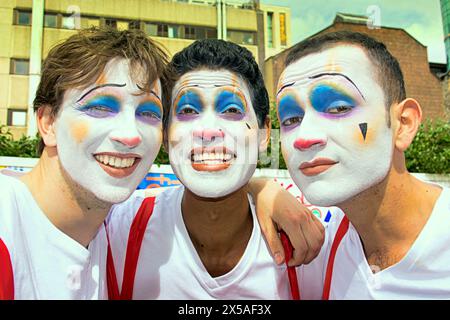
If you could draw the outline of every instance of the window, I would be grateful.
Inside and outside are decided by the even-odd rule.
[[[129,28],[129,22],[127,21],[117,21],[117,29],[121,31],[124,30],[128,30]]]
[[[100,19],[95,17],[82,17],[81,20],[81,27],[83,28],[98,27],[100,26]]]
[[[117,29],[117,20],[113,19],[107,19],[109,18],[105,19],[105,26],[111,27],[112,28]]]
[[[57,14],[49,13],[45,13],[44,18],[44,27],[57,28]]]
[[[31,25],[31,11],[16,10],[14,11],[15,15],[15,24],[20,25]]]
[[[140,29],[140,21],[131,21],[129,24],[129,29]]]
[[[29,73],[29,60],[23,59],[16,59],[12,58],[11,60],[10,73],[13,74],[24,75],[28,75]]]
[[[287,44],[286,25],[286,15],[285,13],[281,13],[279,14],[280,26],[280,43],[282,46],[286,46]]]
[[[10,126],[26,126],[27,122],[27,111],[22,109],[8,109],[7,116],[7,125]]]
[[[185,35],[183,36],[187,39],[196,39],[195,34],[195,28],[193,27],[187,27],[187,25],[184,29],[185,31]]]
[[[213,38],[217,38],[217,30],[215,29],[206,29],[206,38],[209,39]]]
[[[228,40],[229,40],[238,44],[251,45],[255,45],[256,43],[256,36],[254,32],[242,31],[234,31],[231,30],[227,31]]]
[[[157,29],[157,36],[162,37],[167,37],[168,35],[168,25],[162,24],[158,24]]]
[[[75,16],[62,16],[62,23],[61,27],[64,29],[76,29]]]
[[[273,48],[273,12],[268,12],[267,15],[267,32],[268,46],[269,48]]]
[[[145,31],[147,35],[152,36],[157,36],[158,34],[158,26],[157,24],[149,23],[145,23],[144,30]]]
[[[173,26],[168,26],[168,37],[171,38],[180,38],[179,26],[171,25]]]

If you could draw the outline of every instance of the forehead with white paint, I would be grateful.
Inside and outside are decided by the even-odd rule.
[[[211,99],[214,94],[217,90],[215,89],[222,87],[232,87],[241,92],[247,101],[247,103],[251,103],[250,92],[247,85],[243,79],[231,71],[224,69],[215,70],[207,69],[199,69],[201,70],[190,71],[181,76],[176,82],[172,91],[172,107],[178,96],[189,89],[200,89],[205,97]]]

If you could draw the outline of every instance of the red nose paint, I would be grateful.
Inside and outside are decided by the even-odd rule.
[[[140,137],[136,136],[137,137],[125,138],[112,138],[113,140],[121,143],[129,147],[134,147],[138,145],[142,142],[142,139]]]
[[[295,148],[301,150],[305,150],[310,148],[314,145],[318,145],[322,146],[325,145],[325,141],[324,140],[316,139],[297,139],[296,141],[295,139],[294,146]]]
[[[196,138],[201,138],[202,140],[211,141],[215,139],[216,138],[222,138],[224,137],[224,133],[222,130],[210,129],[206,129],[204,130],[196,130],[193,132],[193,136]]]

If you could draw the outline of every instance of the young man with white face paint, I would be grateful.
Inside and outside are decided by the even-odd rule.
[[[270,122],[267,117],[269,109],[268,97],[260,71],[251,53],[246,49],[230,42],[209,39],[197,41],[175,55],[170,65],[177,78],[172,90],[172,104],[165,133],[172,168],[184,186],[165,191],[155,199],[135,195],[119,207],[114,208],[108,222],[108,233],[110,237],[113,261],[111,273],[117,272],[117,279],[111,286],[116,286],[114,299],[290,299],[291,295],[286,267],[274,263],[257,222],[252,198],[247,192],[247,183],[255,171],[259,151],[266,148],[270,133]],[[321,248],[321,223],[310,213],[302,225],[309,232],[304,241],[316,241],[306,246]]]
[[[37,114],[39,131],[42,138],[40,146],[41,158],[31,172],[18,179],[0,175],[0,184],[4,187],[0,196],[0,299],[107,299],[106,280],[107,237],[103,223],[112,205],[128,198],[148,171],[159,150],[162,139],[162,92],[161,81],[166,79],[166,56],[143,32],[90,29],[76,34],[51,50],[44,63],[41,79],[34,103]]]
[[[279,80],[277,99],[278,114],[281,128],[282,151],[292,178],[310,202],[323,206],[338,205],[346,214],[334,216],[327,229],[325,244],[319,256],[300,275],[302,291],[306,298],[341,299],[407,299],[450,298],[450,191],[439,186],[420,181],[407,172],[404,153],[416,134],[421,120],[421,109],[417,101],[406,98],[402,73],[398,63],[382,44],[363,34],[347,32],[337,32],[308,40],[293,47],[286,60],[286,67]]]
[[[35,168],[19,180],[0,174],[0,183],[8,188],[1,195],[0,206],[0,299],[106,299],[106,265],[107,241],[103,222],[112,205],[128,199],[148,171],[160,148],[162,138],[163,100],[170,95],[162,94],[170,77],[166,69],[166,55],[142,32],[134,30],[124,31],[100,29],[90,29],[73,36],[51,50],[45,60],[40,83],[34,103],[41,137],[39,152],[43,154]],[[273,229],[266,227],[270,242],[275,250],[281,246]],[[263,215],[267,225],[273,226],[269,216]],[[263,200],[271,189],[261,192]],[[272,201],[263,204],[262,208],[271,207]],[[299,212],[307,213],[304,208],[297,208]],[[283,223],[289,223],[290,219],[285,219]]]

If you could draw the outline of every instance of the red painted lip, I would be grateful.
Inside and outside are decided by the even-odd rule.
[[[102,169],[109,175],[115,178],[124,178],[129,176],[134,172],[141,160],[141,156],[140,155],[128,153],[126,154],[107,152],[103,152],[99,153],[95,153],[94,158]],[[95,158],[95,155],[106,155],[115,157],[123,159],[130,158],[135,158],[135,162],[134,163],[131,167],[125,168],[118,168],[112,167],[103,163],[99,161]]]
[[[234,153],[230,150],[223,146],[219,146],[215,147],[197,147],[191,150],[191,164],[194,170],[199,171],[206,171],[210,172],[221,171],[226,169],[231,166],[231,161],[236,157]],[[195,162],[193,157],[197,154],[201,154],[203,153],[214,153],[231,154],[232,158],[229,160],[222,163],[216,164],[207,164],[202,161],[200,162]]]
[[[335,161],[327,158],[318,158],[310,162],[303,162],[299,167],[300,171],[306,176],[314,176],[319,174],[327,170],[337,163],[339,163]]]

